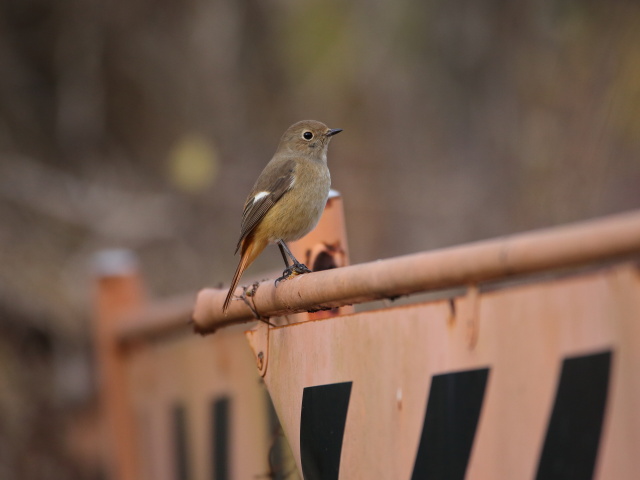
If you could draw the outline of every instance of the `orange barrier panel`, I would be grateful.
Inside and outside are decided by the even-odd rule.
[[[254,359],[241,330],[231,329],[216,337],[194,338],[188,325],[193,295],[157,302],[147,301],[138,271],[130,254],[116,251],[100,254],[96,303],[96,345],[100,383],[99,389],[105,450],[104,461],[109,478],[120,480],[173,480],[177,478],[207,479],[212,478],[254,478],[270,472],[269,458],[273,437],[266,394],[256,372]]]
[[[263,378],[305,480],[337,478],[559,478],[632,479],[638,467],[634,452],[640,450],[640,417],[635,408],[640,402],[640,271],[632,259],[640,257],[640,211],[577,224],[300,276],[273,286],[273,280],[261,282],[245,300],[278,327],[259,323],[245,335],[233,327],[210,336],[193,338],[188,329],[194,295],[148,303],[135,268],[109,269],[98,281],[96,333],[112,479],[233,478],[243,479],[268,474],[271,434],[258,379]],[[297,257],[316,268],[349,264],[340,198],[331,198],[318,230],[291,246]],[[205,289],[198,294],[192,326],[201,333],[256,319],[245,301],[233,301],[226,317],[220,312],[226,290]],[[467,292],[460,297],[355,314],[347,304],[437,289],[454,287]],[[534,273],[518,284],[503,281]]]
[[[603,480],[636,478],[640,463],[640,413],[640,272],[636,264],[622,264],[596,272],[480,293],[472,288],[467,297],[386,309],[268,329],[263,326],[247,333],[256,355],[261,355],[265,367],[262,373],[304,479],[347,478],[388,479],[434,478],[503,479],[593,478]]]

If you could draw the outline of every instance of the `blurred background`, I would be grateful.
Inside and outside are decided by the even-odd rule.
[[[341,0],[156,0],[102,1],[0,0],[0,479],[101,479],[95,430],[95,384],[91,345],[92,255],[103,248],[127,248],[136,252],[153,296],[165,296],[230,281],[237,259],[233,256],[244,199],[288,125],[311,117],[345,131],[333,141],[328,155],[334,186],[344,197],[352,264],[574,221],[640,207],[640,8],[632,1],[524,0],[345,1]],[[274,248],[261,257],[250,271],[280,268],[280,255]]]

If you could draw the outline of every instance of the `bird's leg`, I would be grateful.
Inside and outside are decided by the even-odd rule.
[[[290,267],[289,258],[286,253],[284,245],[284,242],[280,241],[277,242],[277,243],[285,264],[285,267],[288,268]]]
[[[311,273],[311,270],[305,265],[299,262],[291,252],[284,241],[278,240],[278,245],[285,261],[287,268],[283,271],[283,275],[277,279],[276,279],[275,283],[276,287],[279,282],[300,274]],[[289,265],[286,258],[287,256],[293,261],[293,265]]]
[[[288,268],[284,271],[289,273],[290,276],[293,273],[298,274],[311,273],[311,270],[305,265],[299,262],[296,258],[292,253],[284,241],[280,240],[278,243],[282,250],[280,251],[286,252],[286,255],[294,262],[290,267],[286,261],[287,267]]]

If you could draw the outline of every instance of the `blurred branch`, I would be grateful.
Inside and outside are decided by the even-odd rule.
[[[25,157],[14,157],[9,161],[4,161],[0,166],[0,196],[63,222],[87,229],[98,235],[115,240],[144,240],[173,237],[178,228],[180,203],[177,198],[167,193],[161,194],[153,193],[149,194],[128,192],[85,180]]]

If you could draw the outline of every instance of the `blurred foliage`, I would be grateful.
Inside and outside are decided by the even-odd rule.
[[[169,176],[175,185],[186,192],[199,193],[205,188],[211,186],[217,174],[219,158],[213,147],[206,139],[198,135],[190,134],[180,139],[171,151],[169,158]]]
[[[466,0],[415,2],[252,0],[141,0],[106,2],[98,0],[5,0],[0,3],[0,226],[0,311],[14,312],[57,345],[85,345],[89,332],[91,277],[87,260],[102,247],[124,247],[137,251],[154,294],[163,295],[229,281],[236,260],[233,255],[244,198],[287,125],[304,118],[314,118],[346,131],[332,143],[329,159],[334,185],[345,197],[352,261],[361,262],[640,207],[640,6],[632,1],[542,0]],[[279,267],[279,254],[267,251],[252,270]],[[24,391],[24,401],[39,394]],[[12,320],[3,312],[0,325]]]

